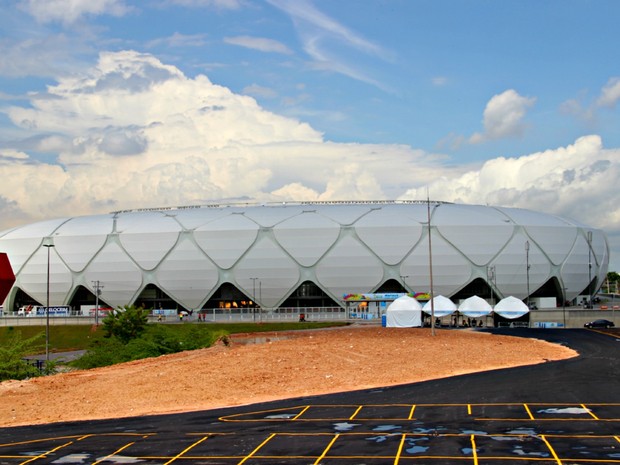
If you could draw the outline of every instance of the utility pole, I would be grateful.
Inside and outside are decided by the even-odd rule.
[[[95,325],[98,326],[99,304],[99,297],[101,293],[101,289],[103,288],[103,285],[101,285],[99,280],[97,280],[92,282],[94,286],[95,290]]]

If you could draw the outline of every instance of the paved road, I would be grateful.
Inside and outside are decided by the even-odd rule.
[[[570,360],[462,376],[401,386],[259,404],[238,408],[117,420],[78,422],[30,427],[0,429],[0,464],[43,463],[122,463],[167,464],[178,462],[206,465],[213,464],[419,464],[468,463],[519,464],[620,463],[620,339],[588,330],[502,329],[493,332],[544,339],[567,345],[579,351],[580,356]]]

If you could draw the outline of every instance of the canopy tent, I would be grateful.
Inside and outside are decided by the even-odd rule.
[[[405,295],[398,298],[389,305],[386,311],[386,327],[422,327],[422,311],[420,303],[415,299],[408,296],[409,295]]]
[[[462,302],[461,303],[458,308],[459,313],[472,318],[477,318],[488,315],[492,312],[492,308],[490,304],[485,300],[477,296],[472,296]]]
[[[436,318],[440,318],[451,314],[458,309],[455,304],[448,298],[440,295],[435,297],[430,301],[429,301],[422,307],[422,311],[423,311],[430,316],[432,312]],[[431,301],[432,303],[432,308],[431,305]]]
[[[494,311],[496,314],[508,319],[515,319],[521,317],[529,312],[527,305],[517,298],[512,296],[508,296],[500,301],[494,308]]]

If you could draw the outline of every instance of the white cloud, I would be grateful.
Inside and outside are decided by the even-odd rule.
[[[523,119],[528,108],[532,106],[536,100],[535,98],[522,97],[514,89],[509,89],[500,94],[493,96],[485,107],[483,121],[484,129],[484,133],[475,133],[469,138],[470,143],[475,144],[485,142],[485,141],[510,137],[520,136],[524,129]]]
[[[173,48],[190,47],[200,47],[206,45],[206,34],[193,34],[189,35],[176,32],[172,35],[167,37],[151,40],[146,44],[147,48],[151,48],[162,45]]]
[[[309,0],[298,0],[294,1],[282,0],[267,0],[271,5],[287,13],[291,18],[298,31],[304,50],[312,59],[311,68],[322,71],[329,71],[342,74],[356,80],[370,84],[386,91],[391,91],[384,84],[371,76],[372,72],[362,69],[355,57],[355,53],[361,53],[363,57],[368,55],[377,57],[385,61],[394,61],[393,53],[353,31],[337,21],[321,12]],[[344,48],[345,53],[340,49]]]
[[[292,51],[285,45],[275,40],[266,38],[247,36],[236,36],[234,37],[227,37],[223,39],[225,43],[264,52],[270,52],[284,54],[292,54]]]
[[[69,24],[74,22],[85,16],[107,15],[118,16],[122,16],[132,9],[125,4],[124,0],[21,0],[20,7],[33,16],[39,23],[58,22]]]
[[[243,94],[257,97],[269,99],[277,97],[277,92],[271,88],[266,87],[256,84],[252,84],[243,88]]]
[[[204,74],[189,78],[176,68],[162,63],[150,55],[128,51],[102,54],[96,66],[58,82],[45,93],[33,95],[28,103],[1,108],[15,125],[29,130],[27,141],[36,141],[30,152],[18,148],[28,144],[24,141],[0,148],[0,229],[39,219],[97,213],[133,208],[199,204],[238,197],[260,201],[313,200],[424,199],[428,185],[433,199],[529,208],[570,217],[605,229],[610,237],[620,241],[620,210],[616,182],[620,177],[620,149],[606,149],[598,136],[583,137],[568,146],[515,158],[498,158],[474,167],[447,166],[443,157],[402,145],[338,143],[323,140],[323,135],[305,123],[268,112],[249,96],[235,94],[225,87],[213,84]],[[40,162],[35,157],[36,151],[58,152],[58,163]]]
[[[603,88],[600,96],[597,100],[597,104],[598,106],[614,108],[617,103],[620,99],[620,77],[614,77],[609,79],[607,83]]]
[[[615,185],[620,175],[620,149],[605,149],[599,136],[592,135],[580,138],[571,145],[515,158],[498,158],[490,160],[470,171],[458,176],[445,176],[429,183],[430,194],[432,198],[461,203],[486,204],[525,208],[578,219],[582,222],[603,228],[611,232],[620,233],[620,207]],[[407,192],[402,198],[419,198],[426,193],[425,189],[417,188]]]

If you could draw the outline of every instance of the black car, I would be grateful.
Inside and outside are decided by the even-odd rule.
[[[608,320],[602,319],[598,319],[584,324],[584,327],[589,328],[610,328],[615,326],[613,322]]]

